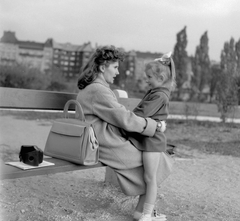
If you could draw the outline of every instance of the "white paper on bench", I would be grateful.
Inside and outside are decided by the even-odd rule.
[[[43,160],[44,161],[40,164],[38,165],[40,166],[33,166],[25,164],[22,162],[5,162],[5,164],[20,168],[21,169],[25,170],[34,169],[42,167],[51,166],[55,165],[54,163],[45,161]]]

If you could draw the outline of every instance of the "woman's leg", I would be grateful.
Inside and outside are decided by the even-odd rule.
[[[135,210],[141,212],[141,214],[143,210],[143,206],[145,201],[146,195],[144,194],[142,195],[140,195],[139,198],[138,203]]]
[[[144,194],[142,195],[140,195],[138,201],[137,205],[135,209],[135,211],[133,215],[134,220],[139,220],[142,214],[143,210],[143,206],[145,202],[145,199],[146,195]]]

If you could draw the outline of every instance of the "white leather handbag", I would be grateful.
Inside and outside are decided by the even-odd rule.
[[[93,125],[85,121],[85,117],[81,106],[79,102],[75,100],[69,100],[64,107],[64,118],[55,120],[50,130],[46,143],[44,151],[45,155],[83,165],[94,165],[98,163],[99,155],[99,144],[96,137],[94,130]],[[69,118],[69,107],[71,104],[75,104],[75,118]]]

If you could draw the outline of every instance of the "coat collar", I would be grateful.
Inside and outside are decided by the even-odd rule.
[[[93,82],[94,83],[99,83],[109,88],[110,88],[110,86],[100,74]]]
[[[151,89],[150,88],[149,93],[159,92],[161,91],[164,92],[169,98],[170,96],[170,90],[168,88],[164,87],[159,87],[155,88]]]

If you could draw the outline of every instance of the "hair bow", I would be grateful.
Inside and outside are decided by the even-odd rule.
[[[155,59],[154,61],[158,61],[164,65],[170,65],[171,61],[171,59],[170,59],[172,55],[172,52],[171,51],[167,53],[162,55],[162,57],[160,58]]]

